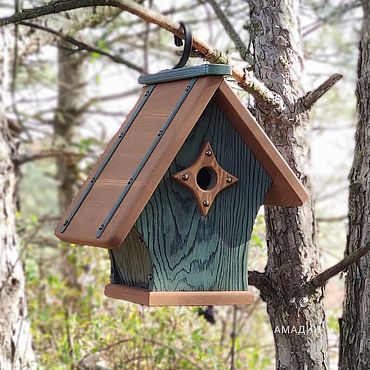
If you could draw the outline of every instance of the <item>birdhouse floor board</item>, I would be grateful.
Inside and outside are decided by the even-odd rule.
[[[119,299],[147,306],[188,306],[223,305],[240,305],[253,303],[254,297],[252,293],[247,291],[218,291],[196,292],[152,292],[145,289],[135,288],[123,285],[115,284],[110,284],[105,287],[105,296],[112,298]]]

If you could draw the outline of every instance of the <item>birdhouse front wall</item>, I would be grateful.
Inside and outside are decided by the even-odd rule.
[[[213,99],[209,104],[169,168],[121,247],[111,250],[112,270],[112,283],[129,285],[148,289],[152,291],[240,291],[247,290],[247,263],[248,245],[257,213],[271,184],[271,179],[238,134],[228,122],[222,111]],[[219,191],[206,216],[202,213],[192,191],[175,180],[172,176],[192,166],[199,156],[203,143],[210,143],[214,156],[221,168],[237,178],[238,182]]]

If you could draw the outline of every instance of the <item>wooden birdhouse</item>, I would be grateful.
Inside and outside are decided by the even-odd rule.
[[[104,288],[107,296],[151,306],[176,305],[246,304],[253,300],[248,288],[248,270],[247,265],[248,245],[256,216],[261,205],[282,206],[300,206],[307,200],[307,192],[259,125],[231,89],[224,76],[230,74],[230,66],[210,64],[166,71],[139,79],[145,85],[138,101],[95,165],[56,229],[57,237],[67,242],[108,248],[111,260],[111,283]]]

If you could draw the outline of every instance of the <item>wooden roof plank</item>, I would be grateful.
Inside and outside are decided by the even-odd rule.
[[[119,198],[135,170],[148,152],[158,131],[162,128],[188,84],[190,80],[181,80],[157,85],[140,111],[135,120],[81,205],[65,231],[61,231],[65,216],[61,221],[56,230],[57,237],[68,242],[110,248],[118,247],[126,237],[152,195],[167,170],[213,96],[232,126],[239,134],[272,179],[273,183],[264,200],[265,205],[300,206],[309,198],[305,189],[268,137],[221,76],[210,76],[198,79],[194,86],[174,117],[169,127],[150,156],[118,209],[100,237],[96,238],[96,231]],[[97,170],[109,153],[118,137],[127,124],[131,113],[111,141],[107,148],[94,166],[89,176],[65,214],[66,218],[77,205]],[[136,110],[140,99],[132,111]]]
[[[171,124],[145,165],[124,200],[124,204],[119,208],[104,232],[100,238],[96,238],[96,231],[106,215],[114,205],[124,187],[128,182],[136,168],[147,152],[157,133],[169,115],[190,80],[184,80],[157,85],[152,94],[136,119],[134,123],[81,206],[76,216],[71,222],[65,232],[60,232],[61,221],[56,230],[57,237],[68,242],[111,248],[118,247],[126,237],[160,181],[220,84],[223,80],[223,76],[212,76],[198,79],[188,96],[178,111]],[[89,177],[82,187],[65,214],[69,214],[93,175],[93,170]],[[94,166],[95,171],[106,155],[117,137],[117,133],[101,157],[98,164]],[[118,132],[122,130],[126,123],[124,123]]]

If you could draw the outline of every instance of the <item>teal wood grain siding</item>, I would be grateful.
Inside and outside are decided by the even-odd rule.
[[[152,272],[152,267],[148,251],[148,249],[135,228],[132,229],[122,244],[119,248],[111,249],[109,251],[111,262],[111,283],[116,284],[122,284],[142,288],[149,289],[149,278]]]
[[[236,132],[227,121],[223,113],[214,102],[211,102],[184,144],[135,224],[135,228],[144,242],[140,246],[147,245],[152,268],[147,282],[137,277],[140,266],[134,259],[141,258],[142,251],[134,253],[132,240],[125,241],[123,246],[111,252],[113,271],[112,282],[148,288],[153,291],[209,291],[246,290],[248,286],[247,277],[247,248],[256,216],[271,182],[270,178]],[[172,179],[172,175],[192,165],[198,156],[201,144],[208,141],[211,145],[215,156],[221,167],[239,179],[238,183],[222,191],[216,198],[207,216],[202,216],[191,192]],[[144,270],[148,273],[148,262],[144,262]],[[129,247],[130,253],[124,249],[125,245]]]

